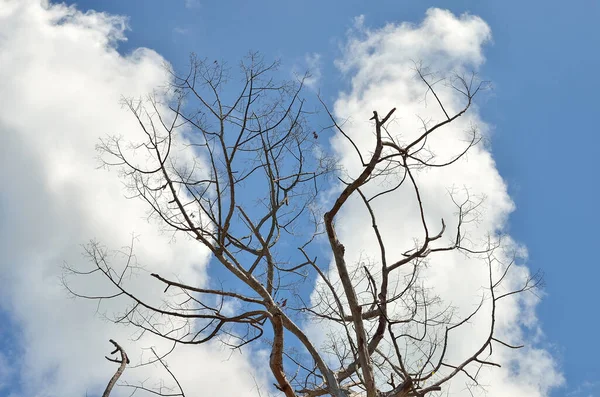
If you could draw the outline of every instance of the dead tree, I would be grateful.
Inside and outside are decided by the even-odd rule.
[[[130,361],[126,353],[122,347],[118,343],[111,339],[109,341],[114,345],[115,349],[111,354],[120,354],[120,359],[116,359],[105,357],[108,360],[120,364],[117,370],[110,380],[103,394],[103,397],[109,397],[116,383],[123,373],[127,365]]]
[[[131,198],[145,200],[152,216],[169,229],[193,239],[210,251],[212,266],[218,265],[222,284],[200,287],[156,273],[150,276],[161,282],[169,299],[162,305],[151,304],[131,292],[123,275],[132,261],[116,264],[108,251],[95,241],[86,248],[93,269],[67,269],[71,275],[101,274],[112,288],[103,299],[126,298],[132,305],[113,320],[162,337],[178,345],[194,345],[216,340],[234,349],[251,348],[250,344],[261,339],[270,345],[269,364],[275,388],[286,397],[347,396],[386,397],[423,396],[439,390],[459,373],[476,383],[480,366],[500,366],[489,358],[492,347],[519,348],[498,339],[495,333],[496,302],[538,286],[538,276],[525,279],[522,287],[509,291],[499,288],[514,263],[501,263],[501,243],[491,238],[484,247],[476,247],[465,239],[464,227],[478,209],[479,202],[471,197],[456,201],[455,229],[447,232],[444,220],[436,229],[427,223],[417,173],[423,169],[447,166],[461,159],[480,140],[476,133],[453,158],[437,163],[426,143],[467,112],[476,96],[486,85],[472,76],[457,76],[445,82],[465,99],[460,109],[452,113],[441,99],[431,76],[418,66],[415,74],[445,116],[435,124],[424,123],[423,131],[404,143],[388,131],[396,109],[372,113],[373,145],[366,156],[325,106],[334,133],[343,135],[354,147],[361,172],[342,178],[334,160],[316,147],[318,136],[327,134],[327,128],[316,131],[307,124],[310,113],[302,96],[302,81],[278,83],[274,76],[277,64],[267,64],[253,53],[240,65],[242,80],[236,95],[228,83],[236,76],[225,65],[192,57],[189,71],[182,75],[173,72],[168,92],[139,101],[128,100],[124,102],[138,122],[143,140],[132,144],[115,137],[103,140],[99,148],[107,166],[120,168]],[[457,319],[436,300],[436,296],[421,286],[419,269],[429,257],[453,250],[480,259],[489,270],[489,282],[480,305],[469,315]],[[372,201],[400,189],[409,189],[416,198],[414,211],[423,225],[415,248],[393,259],[386,252],[385,237],[381,235]],[[378,256],[369,267],[349,262],[335,226],[343,207],[353,199],[361,200],[371,219],[370,226],[378,244]],[[447,352],[458,329],[476,316],[488,316],[491,325],[486,339],[458,362],[447,360]],[[308,336],[299,321],[318,321],[339,332],[326,349]],[[335,175],[343,186],[329,202],[319,195],[330,187]],[[316,240],[327,243],[330,251],[320,258],[310,252]],[[315,281],[321,286],[319,304],[306,303]],[[77,291],[72,282],[66,286],[78,297],[99,298]],[[397,181],[393,187],[378,184],[385,177]],[[195,155],[190,158],[180,158],[184,146]],[[225,304],[235,302],[234,313],[223,311]],[[441,237],[450,235],[451,243],[445,244]]]

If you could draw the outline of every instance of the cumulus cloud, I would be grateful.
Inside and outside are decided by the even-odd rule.
[[[20,329],[17,337],[3,343],[3,351],[10,345],[20,346],[11,357],[11,367],[21,370],[8,387],[24,396],[45,396],[99,394],[116,368],[103,357],[112,349],[107,338],[113,338],[125,347],[135,363],[142,355],[141,347],[153,345],[162,353],[170,346],[144,337],[136,344],[130,340],[133,330],[117,327],[96,317],[97,302],[66,299],[67,295],[59,280],[63,263],[78,267],[87,264],[80,247],[93,237],[111,250],[131,244],[132,232],[136,237],[137,261],[147,269],[131,279],[131,288],[153,285],[148,272],[155,271],[167,275],[178,274],[199,285],[206,282],[205,266],[208,259],[207,251],[182,237],[175,239],[147,218],[147,209],[141,201],[125,199],[122,183],[115,173],[97,169],[95,146],[104,135],[121,135],[126,140],[135,140],[140,131],[133,116],[120,106],[121,97],[142,97],[165,83],[164,58],[151,50],[140,48],[123,57],[115,48],[119,41],[125,40],[126,18],[91,11],[83,14],[74,7],[33,0],[3,0],[0,10],[0,133],[4,140],[0,148],[0,182],[3,186],[0,196],[0,270],[2,274],[1,307]],[[175,352],[169,362],[189,392],[201,390],[208,395],[254,395],[255,383],[249,363],[237,356],[209,345]],[[165,378],[165,372],[156,366],[139,371],[127,370],[124,378],[130,382],[149,377],[155,379]],[[7,390],[5,357],[0,355],[0,389]],[[102,303],[100,313],[124,308]],[[102,286],[92,283],[81,287],[101,290]],[[115,390],[115,396],[124,395],[129,390]]]
[[[444,112],[416,76],[415,67],[419,65],[436,74],[433,80],[479,69],[485,61],[483,48],[491,39],[491,29],[481,18],[467,14],[456,16],[447,10],[429,9],[421,24],[391,23],[380,29],[367,29],[364,17],[358,17],[336,66],[351,82],[349,90],[340,94],[334,105],[335,115],[366,158],[374,144],[373,128],[369,121],[374,109],[385,115],[391,108],[397,108],[388,132],[400,142],[410,142],[423,132],[423,121],[432,125],[444,119]],[[524,335],[531,334],[542,335],[534,310],[539,299],[530,293],[511,300],[506,299],[498,309],[496,334],[513,344],[524,342],[528,347],[517,351],[494,347],[494,358],[504,367],[481,371],[479,380],[484,387],[471,390],[465,388],[465,377],[448,384],[450,395],[468,396],[486,392],[494,396],[547,396],[552,388],[562,384],[563,378],[552,355]],[[468,191],[471,197],[485,198],[475,222],[466,226],[470,241],[484,241],[487,237],[504,235],[509,215],[515,209],[505,184],[496,167],[489,145],[480,144],[471,150],[466,157],[450,166],[416,173],[429,225],[438,225],[441,218],[445,219],[449,232],[456,229],[456,208],[448,194],[449,189],[459,197]],[[456,314],[464,316],[478,304],[488,276],[486,264],[455,252],[431,257],[421,274],[426,286],[445,302],[456,308]],[[399,258],[402,253],[413,248],[415,239],[422,239],[422,228],[414,192],[407,183],[404,188],[374,201],[373,208],[379,219],[379,228],[387,245],[386,257]],[[378,257],[379,249],[363,204],[357,200],[346,205],[337,219],[338,236],[345,246],[347,262],[357,263]],[[476,125],[484,142],[489,130],[475,108],[430,138],[426,146],[440,163],[462,152]],[[484,340],[489,329],[489,317],[482,315],[477,317],[453,340],[447,357],[457,362],[473,354],[473,347]],[[503,259],[509,260],[510,252],[517,253],[518,263],[505,281],[507,288],[517,288],[530,273],[525,264],[527,250],[505,235],[504,246],[507,251]],[[349,176],[357,176],[362,169],[355,150],[343,137],[337,135],[330,141]],[[439,84],[435,88],[449,113],[459,111],[465,99],[448,85]],[[370,195],[385,188],[381,185],[373,185],[363,193]],[[322,329],[312,329],[313,335],[323,335]]]

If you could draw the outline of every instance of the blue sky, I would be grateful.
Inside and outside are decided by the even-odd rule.
[[[300,3],[276,1],[223,1],[219,2],[172,0],[105,0],[68,2],[81,10],[94,10],[128,16],[127,41],[119,45],[119,53],[127,54],[139,47],[146,47],[156,51],[176,67],[184,67],[191,50],[209,59],[223,60],[235,64],[248,50],[258,50],[268,58],[279,58],[283,61],[282,74],[307,68],[307,56],[319,55],[320,78],[317,85],[324,98],[333,101],[341,90],[349,90],[349,80],[333,64],[341,57],[348,30],[357,16],[364,15],[364,26],[376,30],[388,23],[421,22],[430,6],[444,8],[457,15],[467,12],[482,18],[491,28],[493,40],[484,46],[485,63],[479,72],[493,83],[494,89],[479,105],[479,116],[492,127],[492,151],[499,173],[505,180],[517,210],[510,215],[508,227],[511,235],[529,249],[529,268],[542,270],[545,275],[545,293],[537,311],[543,332],[539,344],[554,356],[566,378],[566,385],[552,391],[551,396],[600,396],[600,348],[595,340],[600,321],[593,314],[598,301],[596,290],[600,271],[593,249],[599,234],[596,226],[600,221],[597,159],[600,155],[598,129],[596,121],[600,80],[594,75],[600,68],[600,53],[597,49],[600,37],[600,2],[589,0],[572,2],[450,1],[437,3],[410,1],[343,1],[329,2],[308,0]],[[3,339],[10,332],[3,323],[0,327]]]

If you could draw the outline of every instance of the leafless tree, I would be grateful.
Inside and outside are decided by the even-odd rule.
[[[120,359],[115,359],[106,357],[107,360],[118,363],[119,365],[118,369],[110,380],[103,394],[103,397],[109,397],[116,383],[123,373],[127,365],[130,361],[125,351],[118,343],[111,339],[109,341],[114,345],[115,349],[110,354],[120,354]]]
[[[471,197],[456,201],[455,230],[446,230],[446,222],[433,226],[426,222],[426,209],[422,202],[417,172],[423,169],[448,166],[463,157],[480,140],[475,130],[461,152],[441,164],[428,149],[428,141],[468,111],[485,84],[472,75],[442,80],[465,99],[461,108],[452,114],[436,90],[436,79],[418,64],[415,68],[416,76],[445,117],[434,125],[424,121],[422,134],[404,144],[389,131],[396,109],[371,112],[374,144],[367,157],[322,102],[331,125],[317,130],[308,126],[309,110],[302,96],[302,81],[278,83],[275,63],[267,64],[256,54],[250,54],[241,64],[241,85],[230,84],[236,75],[224,65],[192,56],[190,70],[182,75],[173,72],[165,95],[151,95],[145,100],[124,102],[138,122],[144,139],[137,143],[124,142],[116,136],[103,140],[99,146],[105,165],[120,168],[131,197],[146,201],[152,217],[166,228],[196,240],[209,250],[222,284],[202,288],[161,274],[150,274],[164,285],[165,304],[153,305],[130,290],[125,275],[134,265],[133,243],[126,255],[126,264],[116,263],[108,250],[95,241],[86,246],[92,269],[68,269],[65,276],[101,274],[113,290],[99,297],[77,291],[72,282],[65,284],[74,295],[92,299],[127,299],[131,305],[113,320],[172,341],[175,345],[218,341],[234,349],[247,349],[252,342],[261,341],[270,347],[269,364],[276,392],[288,397],[347,396],[388,397],[421,396],[440,391],[449,380],[461,373],[476,384],[480,367],[500,365],[489,358],[493,347],[519,349],[495,337],[496,302],[536,287],[540,280],[537,275],[524,280],[522,287],[510,291],[500,287],[515,262],[502,263],[502,243],[491,238],[485,246],[477,247],[465,238],[464,225],[476,215],[480,201]],[[456,251],[481,260],[489,269],[489,281],[479,306],[470,314],[459,318],[420,283],[420,269],[428,258],[446,251]],[[394,259],[388,254],[372,202],[401,188],[411,190],[416,198],[415,214],[422,220],[422,230],[413,249]],[[341,210],[350,199],[360,199],[369,214],[380,254],[368,265],[349,263],[335,227]],[[358,175],[343,176],[336,164],[317,144],[318,135],[332,131],[345,137],[354,147],[361,170]],[[457,330],[477,316],[488,316],[491,325],[484,341],[456,363],[446,356]],[[300,324],[307,321],[321,321],[325,327],[339,330],[326,346],[317,345]],[[319,195],[330,188],[333,176],[343,185],[332,200]],[[317,240],[327,242],[330,252],[319,259],[311,250]],[[306,303],[316,282],[320,298],[317,304]],[[179,157],[182,143],[193,149],[193,159]],[[165,357],[154,353],[157,362],[164,365]],[[451,234],[451,243],[445,244],[441,237]],[[178,382],[178,391],[168,395],[185,395]],[[379,183],[383,180],[395,180],[394,186]]]

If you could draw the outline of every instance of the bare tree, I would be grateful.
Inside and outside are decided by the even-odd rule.
[[[115,349],[110,354],[120,354],[120,359],[115,359],[106,357],[107,360],[120,364],[117,370],[113,376],[110,380],[103,394],[103,397],[109,397],[116,383],[123,373],[127,365],[130,361],[126,353],[122,347],[118,343],[111,339],[109,341],[114,345]]]
[[[492,238],[480,248],[465,238],[464,226],[476,216],[480,201],[469,196],[461,200],[452,195],[457,209],[454,230],[448,231],[443,219],[440,225],[429,225],[416,173],[423,169],[448,166],[463,157],[480,140],[475,130],[463,150],[446,162],[437,162],[426,142],[468,111],[478,93],[487,86],[472,75],[442,80],[465,99],[461,108],[453,113],[443,104],[432,75],[416,64],[416,75],[445,117],[434,125],[423,121],[423,131],[414,140],[403,144],[388,130],[396,109],[372,112],[374,144],[367,157],[322,102],[332,125],[318,131],[309,127],[306,103],[302,96],[302,81],[280,83],[275,79],[277,63],[267,64],[254,53],[241,62],[241,83],[236,94],[228,83],[235,76],[225,65],[192,57],[190,70],[182,76],[173,72],[165,95],[152,95],[142,102],[129,99],[124,102],[138,122],[145,140],[137,143],[122,142],[118,136],[103,140],[99,146],[105,165],[120,168],[131,197],[146,201],[152,216],[166,228],[194,239],[211,252],[211,261],[218,264],[222,284],[203,288],[159,274],[150,275],[164,284],[165,304],[155,306],[129,290],[125,275],[133,265],[133,242],[125,264],[115,264],[110,252],[94,241],[86,248],[93,269],[67,269],[66,276],[99,273],[109,282],[111,291],[101,296],[89,296],[65,284],[74,295],[94,299],[127,299],[131,305],[113,320],[180,344],[201,344],[215,339],[235,350],[262,339],[270,348],[269,364],[275,388],[287,397],[348,396],[387,397],[421,396],[440,391],[449,380],[461,373],[476,385],[480,367],[500,365],[490,359],[492,347],[518,348],[495,337],[496,302],[538,286],[538,275],[524,280],[522,287],[510,291],[500,287],[515,262],[503,263],[502,243]],[[489,269],[489,280],[480,304],[471,314],[459,318],[420,283],[420,270],[429,256],[454,250],[482,261]],[[387,252],[372,202],[401,188],[410,189],[416,198],[415,214],[422,220],[422,230],[413,249],[394,259]],[[350,200],[360,199],[369,214],[380,254],[368,265],[349,263],[335,227],[343,206]],[[361,173],[343,177],[334,160],[318,148],[317,139],[327,128],[343,136],[354,146]],[[476,316],[487,316],[491,324],[486,339],[458,362],[452,361],[446,356],[457,330]],[[299,324],[306,321],[321,321],[325,327],[338,330],[325,347],[314,342]],[[321,199],[333,175],[343,184],[333,199]],[[329,243],[330,253],[321,260],[310,250],[317,240]],[[316,281],[320,298],[316,304],[306,303]],[[193,150],[193,158],[181,158],[179,148],[183,143]],[[451,243],[445,244],[441,237],[451,234]],[[154,354],[161,365],[166,357]],[[380,184],[381,180],[393,180],[395,184]],[[185,395],[177,382],[179,392],[168,395]]]

